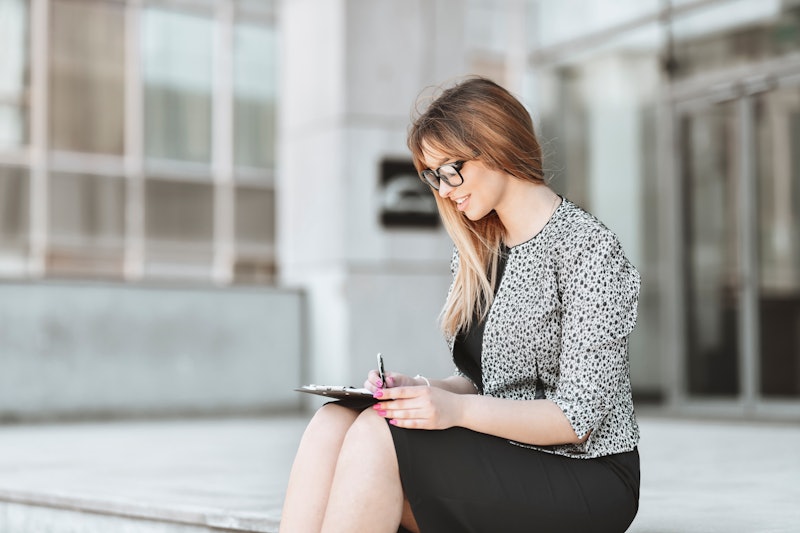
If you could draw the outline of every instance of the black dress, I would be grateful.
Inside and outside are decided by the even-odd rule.
[[[396,450],[403,489],[422,533],[573,532],[624,532],[638,511],[639,487],[639,457],[637,450],[591,459],[579,459],[518,446],[505,439],[457,427],[444,430],[411,430],[389,425]],[[459,369],[481,388],[481,346],[485,322],[479,321],[468,331],[457,335],[453,350],[453,358]],[[503,276],[506,253],[501,258],[498,276]]]

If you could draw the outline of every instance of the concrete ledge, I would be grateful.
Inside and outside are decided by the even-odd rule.
[[[58,517],[58,523],[66,520],[69,525],[64,531],[72,531],[76,520],[80,520],[81,531],[91,531],[95,529],[90,524],[97,522],[98,526],[107,522],[108,518],[101,519],[89,515],[103,515],[117,518],[115,529],[123,522],[137,524],[143,521],[167,524],[199,526],[203,532],[209,529],[253,533],[277,533],[280,521],[280,501],[272,503],[277,512],[257,512],[229,511],[222,509],[195,507],[187,505],[157,505],[119,498],[84,496],[77,494],[62,494],[42,492],[26,492],[0,489],[0,507],[6,515],[10,513],[24,515],[27,521],[35,519],[40,522],[34,530],[58,531],[47,516]],[[17,531],[8,522],[0,520],[0,531]]]
[[[186,420],[0,427],[0,531],[163,533],[208,533],[222,531],[276,533],[286,484],[298,442],[308,418],[304,416],[223,420]],[[676,419],[649,416],[641,418],[642,487],[639,513],[628,532],[635,533],[715,533],[746,532],[795,533],[800,523],[800,453],[800,426],[788,424]]]
[[[78,531],[85,533],[213,533],[241,531],[234,529],[210,527],[133,518],[117,515],[97,514],[73,510],[9,503],[0,501],[0,530],[7,532],[27,532],[74,533]],[[277,528],[266,529],[271,533],[277,532]]]
[[[75,282],[0,282],[0,315],[3,367],[0,377],[0,421],[76,418],[104,416],[219,415],[301,407],[302,398],[290,389],[302,380],[303,351],[304,297],[300,291],[254,287],[161,287],[136,284]]]
[[[283,497],[292,459],[308,416],[219,420],[171,420],[73,424],[0,426],[0,531],[78,531],[185,532],[228,531],[262,533],[277,533]],[[108,528],[109,519],[116,525]]]

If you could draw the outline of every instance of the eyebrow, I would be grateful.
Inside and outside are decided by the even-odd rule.
[[[445,158],[438,160],[438,161],[435,166],[435,168],[438,168],[445,164],[452,159],[454,159],[451,157],[445,157]]]

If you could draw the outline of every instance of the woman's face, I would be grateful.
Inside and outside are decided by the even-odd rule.
[[[502,205],[510,177],[505,172],[488,168],[482,161],[474,159],[465,162],[460,172],[463,178],[463,184],[453,188],[443,181],[439,183],[439,190],[434,192],[439,194],[442,198],[452,201],[458,210],[471,220],[479,220]],[[423,144],[423,160],[427,168],[436,170],[442,165],[454,162],[458,159]]]

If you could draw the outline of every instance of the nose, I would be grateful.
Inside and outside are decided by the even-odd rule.
[[[449,194],[456,188],[449,185],[445,182],[443,180],[439,182],[439,187],[438,192],[440,196],[440,197],[445,198],[449,196]]]

